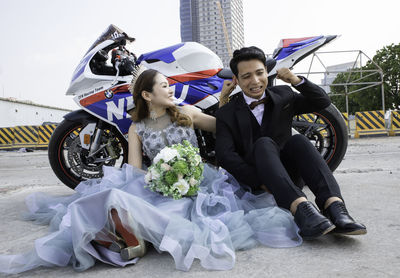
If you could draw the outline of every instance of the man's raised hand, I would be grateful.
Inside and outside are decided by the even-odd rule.
[[[277,70],[277,79],[281,79],[281,80],[294,86],[298,84],[302,81],[301,78],[300,78],[294,74],[287,68],[281,68]]]

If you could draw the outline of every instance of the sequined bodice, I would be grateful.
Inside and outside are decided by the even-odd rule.
[[[168,122],[162,126],[155,127],[151,125],[151,121],[143,121],[136,123],[136,132],[139,136],[141,140],[144,153],[152,160],[165,146],[169,146],[175,144],[180,143],[184,140],[188,140],[193,146],[198,147],[196,134],[192,128],[188,127],[180,126],[175,123]]]

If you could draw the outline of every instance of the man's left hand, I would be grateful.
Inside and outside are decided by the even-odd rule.
[[[277,70],[277,79],[281,79],[281,80],[294,86],[298,84],[302,81],[301,78],[300,78],[294,74],[287,68],[282,68]]]

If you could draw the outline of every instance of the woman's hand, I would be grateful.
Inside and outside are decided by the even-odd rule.
[[[215,117],[208,115],[204,113],[198,108],[194,106],[190,105],[185,105],[181,107],[181,112],[189,116],[191,119],[195,128],[199,128],[199,129],[215,133],[216,129],[216,121]]]
[[[229,102],[229,97],[232,92],[236,87],[237,84],[235,79],[231,80],[226,80],[224,81],[220,96],[219,105],[219,107],[221,107],[227,103]]]

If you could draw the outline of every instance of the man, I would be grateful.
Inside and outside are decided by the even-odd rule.
[[[277,77],[295,87],[301,94],[296,93],[288,86],[275,86],[267,89],[268,75],[266,68],[266,58],[262,50],[253,46],[236,50],[230,63],[230,67],[234,75],[231,84],[225,84],[222,95],[227,95],[225,91],[231,91],[237,83],[243,91],[235,98],[218,110],[216,117],[216,153],[219,164],[229,172],[240,182],[254,189],[264,189],[269,191],[273,194],[278,206],[290,210],[300,230],[301,236],[306,239],[313,239],[332,231],[339,233],[354,235],[366,234],[366,226],[356,222],[347,212],[339,187],[328,166],[316,149],[306,137],[300,134],[292,136],[291,129],[293,115],[320,111],[330,105],[331,101],[327,95],[322,89],[305,78],[294,75],[290,70],[283,68],[277,71]],[[310,202],[306,198],[298,182],[302,178],[316,196],[316,203],[321,212]]]

